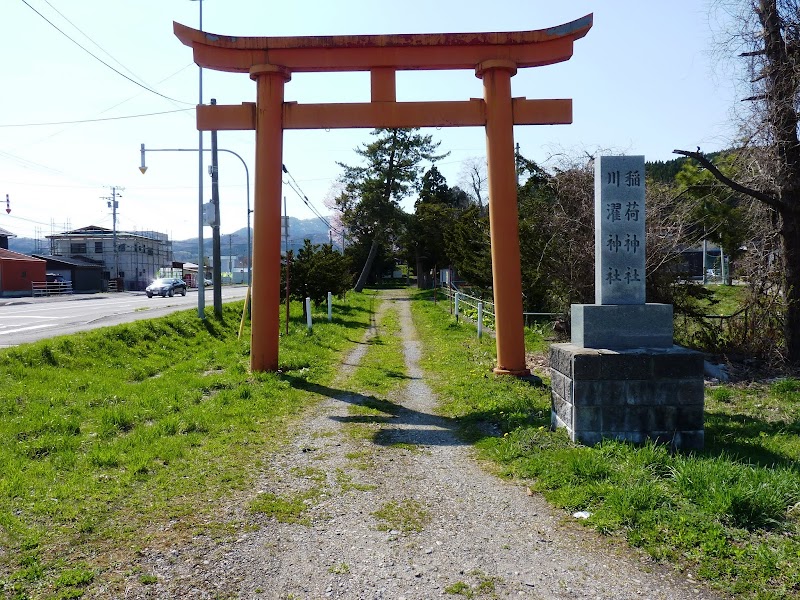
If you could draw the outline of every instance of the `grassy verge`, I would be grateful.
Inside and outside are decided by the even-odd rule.
[[[312,332],[307,331],[298,306],[293,308],[289,335],[280,336],[280,374],[249,372],[249,330],[242,341],[237,339],[241,302],[225,306],[223,319],[199,321],[191,310],[172,316],[58,338],[0,352],[0,592],[10,598],[79,598],[93,583],[111,589],[130,574],[125,571],[138,547],[163,545],[202,532],[225,531],[228,524],[215,522],[219,506],[245,494],[268,449],[286,438],[287,423],[316,399],[308,384],[328,384],[335,374],[341,352],[361,339],[370,317],[370,298],[360,294],[349,294],[347,303],[335,303],[333,324],[318,314]]]
[[[401,341],[398,313],[396,307],[391,307],[382,312],[375,336],[368,340],[368,350],[350,379],[350,385],[362,391],[385,395],[398,386],[405,378],[405,364]]]
[[[424,366],[441,400],[443,413],[462,419],[466,435],[476,443],[483,457],[494,461],[505,475],[525,480],[558,507],[592,514],[584,523],[605,534],[625,537],[631,544],[642,548],[656,560],[673,563],[676,567],[738,597],[768,599],[800,597],[800,418],[800,381],[788,379],[773,383],[743,387],[721,386],[707,392],[706,421],[707,448],[701,453],[671,455],[665,447],[651,445],[640,447],[610,441],[591,448],[573,445],[561,431],[549,431],[549,388],[536,389],[508,378],[495,378],[490,373],[495,360],[493,340],[476,341],[474,326],[457,325],[428,300],[413,303],[415,320],[425,348]],[[493,423],[502,435],[486,436],[480,423]]]

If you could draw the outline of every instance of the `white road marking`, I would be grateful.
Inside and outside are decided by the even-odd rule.
[[[32,330],[39,329],[56,326],[55,322],[54,323],[47,324],[25,327],[16,329],[8,330],[0,330],[0,335],[4,335],[22,332]]]

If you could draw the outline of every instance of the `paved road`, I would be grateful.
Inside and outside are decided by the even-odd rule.
[[[144,292],[130,292],[95,294],[79,294],[55,297],[0,299],[0,347],[10,347],[43,339],[132,321],[160,317],[179,310],[197,309],[197,290],[190,290],[185,297],[179,296],[163,298],[159,297],[148,299]],[[246,286],[225,286],[223,290],[223,303],[243,299],[246,294]],[[213,293],[208,288],[205,295],[206,314],[213,314]]]

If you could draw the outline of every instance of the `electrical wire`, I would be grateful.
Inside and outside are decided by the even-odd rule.
[[[65,15],[60,11],[48,0],[43,1],[55,12],[96,47],[123,69],[142,83],[146,84],[145,80],[137,75],[118,60],[81,29]]]
[[[126,75],[93,53],[61,29],[35,8],[26,0],[20,0],[27,6],[65,37],[95,59],[122,77],[134,84],[156,95],[171,101],[187,105],[193,105],[196,103],[187,102],[175,99],[156,91]]]
[[[337,234],[341,234],[342,232],[331,225],[327,218],[325,218],[309,200],[307,196],[302,191],[298,183],[297,182],[288,170],[285,165],[282,165],[282,169],[291,181],[284,181],[298,196],[317,218],[332,231]]]
[[[0,124],[0,128],[27,127],[48,126],[74,124],[88,123],[119,120],[137,118],[191,111],[196,110],[193,108],[185,108],[174,110],[123,116],[99,118],[77,120],[53,122],[25,123],[23,124]]]

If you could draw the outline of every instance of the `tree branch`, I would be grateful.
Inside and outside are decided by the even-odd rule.
[[[707,158],[699,151],[694,152],[684,150],[674,149],[673,153],[685,156],[694,159],[709,171],[716,179],[735,191],[753,198],[777,210],[784,210],[788,207],[781,200],[774,196],[746,186],[734,181],[726,176]]]

